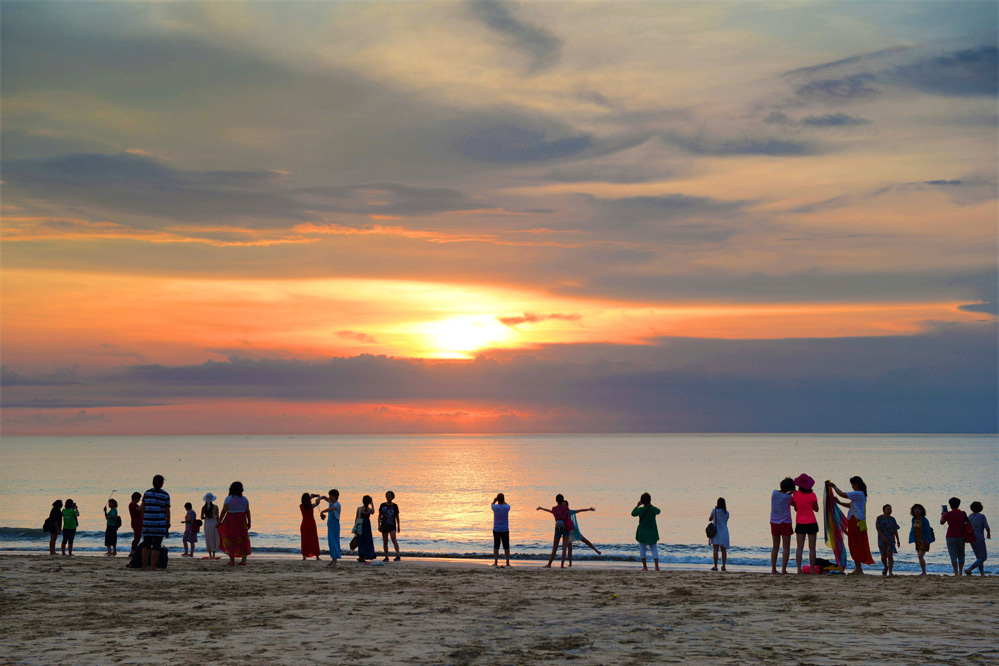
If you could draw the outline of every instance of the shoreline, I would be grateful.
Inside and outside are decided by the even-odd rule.
[[[465,562],[405,561],[394,566],[363,566],[349,561],[335,567],[291,565],[282,559],[260,558],[247,567],[202,567],[187,558],[172,558],[167,572],[149,573],[127,570],[118,558],[81,557],[71,562],[61,557],[0,554],[0,597],[4,618],[0,641],[5,664],[171,664],[195,666],[214,661],[274,666],[321,662],[379,666],[386,664],[592,664],[623,663],[766,664],[781,662],[817,664],[868,663],[876,659],[894,664],[983,663],[999,661],[999,617],[995,612],[999,578],[900,577],[890,581],[879,576],[710,575],[705,571],[669,570],[659,576],[636,569],[575,568],[555,573],[536,567],[495,568]]]

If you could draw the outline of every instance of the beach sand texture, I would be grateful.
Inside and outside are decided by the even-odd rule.
[[[878,575],[842,577],[670,571],[660,574],[618,569],[545,570],[535,565],[496,570],[482,565],[411,561],[378,567],[345,562],[330,570],[321,562],[257,559],[244,568],[172,556],[168,572],[149,573],[124,569],[125,558],[2,555],[0,561],[2,584],[1,664],[249,664],[486,664],[865,664],[999,664],[999,578],[899,577],[886,579]]]

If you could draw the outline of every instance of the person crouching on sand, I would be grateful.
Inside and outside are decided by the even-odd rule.
[[[651,495],[647,492],[642,494],[638,503],[630,515],[639,517],[639,522],[636,531],[636,539],[640,546],[640,555],[643,566],[643,571],[648,571],[647,562],[647,549],[650,549],[654,562],[655,571],[660,571],[659,565],[658,546],[659,535],[657,527],[656,517],[661,510],[651,504]]]
[[[568,508],[565,504],[563,495],[559,494],[555,498],[556,504],[550,510],[540,506],[535,510],[544,511],[550,513],[554,516],[555,522],[555,526],[553,548],[548,562],[545,567],[550,568],[557,552],[560,541],[562,546],[561,568],[565,568],[565,563],[568,550],[571,546],[570,541],[573,525]]]
[[[795,486],[794,481],[788,476],[780,482],[779,490],[772,490],[770,524],[772,539],[772,550],[771,555],[772,573],[777,574],[777,560],[781,544],[783,544],[783,556],[781,574],[786,574],[790,553],[790,538],[793,533],[791,510],[791,501]]]

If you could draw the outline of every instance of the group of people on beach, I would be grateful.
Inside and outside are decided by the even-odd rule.
[[[791,534],[796,536],[795,562],[799,574],[840,569],[837,564],[816,557],[819,503],[812,477],[804,473],[793,479],[787,476],[771,494],[772,573],[788,573]],[[199,516],[189,501],[184,506],[183,556],[193,557],[199,534],[203,529],[207,559],[220,559],[219,550],[230,558],[227,566],[244,566],[251,551],[249,532],[251,521],[249,502],[244,496],[242,482],[233,482],[220,509],[212,492],[205,494]],[[961,500],[953,496],[941,509],[940,525],[946,525],[946,543],[955,575],[971,575],[976,568],[983,576],[987,553],[985,538],[991,539],[991,531],[980,501],[972,502],[970,516],[960,509]],[[159,474],[145,493],[133,492],[128,509],[133,536],[130,555],[141,557],[141,569],[153,570],[158,567],[162,542],[171,527],[170,496],[163,488],[164,478]],[[847,510],[845,532],[854,574],[864,574],[863,565],[875,565],[868,538],[867,487],[861,476],[850,477],[851,490],[845,491],[826,480],[827,496]],[[300,503],[302,559],[322,559],[314,510],[326,501],[319,518],[327,523],[327,543],[332,567],[341,558],[339,490],[332,489],[325,495],[303,492]],[[552,508],[536,507],[552,515],[555,521],[554,542],[546,567],[551,567],[561,544],[561,567],[573,565],[573,542],[582,542],[600,555],[601,551],[580,533],[578,514],[595,511],[594,507],[572,510],[563,494],[557,494]],[[649,555],[659,572],[657,519],[660,509],[652,505],[650,493],[643,493],[630,515],[639,519],[635,534],[643,567],[647,572]],[[55,501],[42,529],[50,534],[49,553],[55,556],[57,535],[62,534],[61,554],[71,556],[80,513],[72,499]],[[356,510],[349,550],[363,563],[377,560],[371,520],[376,513],[371,495],[365,495]],[[706,534],[713,551],[713,571],[725,571],[730,538],[728,526],[729,514],[724,497],[720,497],[711,511]],[[900,528],[888,503],[874,522],[884,575],[894,576],[894,556],[901,545]],[[394,561],[402,560],[397,535],[401,530],[400,512],[393,492],[388,490],[377,512],[377,528],[382,536],[384,563],[390,560],[389,541],[394,546]],[[922,504],[914,504],[909,512],[912,518],[908,542],[914,545],[922,572],[926,576],[925,556],[936,536]],[[492,500],[494,566],[499,566],[499,549],[503,549],[507,567],[510,563],[509,518],[510,506],[501,492]],[[111,496],[104,507],[106,556],[117,555],[117,532],[122,524],[117,501]],[[971,544],[976,560],[965,568],[965,544]],[[808,564],[802,564],[806,541],[808,546]],[[781,569],[776,568],[781,549],[783,553]]]
[[[791,534],[796,534],[796,562],[798,573],[819,573],[823,570],[840,568],[834,563],[820,562],[816,556],[816,543],[819,526],[816,516],[820,504],[814,490],[815,480],[803,472],[797,478],[784,478],[771,496],[772,573],[777,573],[778,554],[783,545],[782,574],[786,574],[789,560]],[[962,500],[953,496],[949,501],[950,510],[942,504],[940,524],[947,525],[946,542],[955,575],[971,575],[976,568],[984,576],[984,563],[987,558],[986,538],[991,539],[990,525],[982,512],[983,505],[976,501],[971,504],[972,516],[959,509]],[[854,565],[853,574],[864,574],[863,565],[875,565],[868,538],[867,485],[859,475],[850,478],[851,491],[843,491],[829,480],[825,482],[834,502],[848,509],[846,534],[849,553]],[[900,526],[892,515],[892,506],[886,503],[874,523],[884,576],[894,576],[894,556],[901,545]],[[908,542],[914,545],[921,569],[921,575],[926,575],[925,556],[936,537],[923,505],[916,503],[910,510],[912,519]],[[976,560],[968,568],[964,568],[966,543],[971,544]],[[804,545],[807,539],[809,550],[809,564],[802,565]],[[794,511],[794,526],[792,531],[792,507]]]

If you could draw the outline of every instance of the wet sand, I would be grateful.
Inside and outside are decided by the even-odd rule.
[[[999,664],[999,578],[840,576],[775,576],[765,573],[669,571],[659,574],[630,570],[585,568],[547,570],[535,565],[496,569],[476,563],[404,562],[372,567],[348,561],[327,569],[326,562],[252,559],[246,568],[172,556],[167,572],[142,572],[125,569],[125,558],[0,555],[0,664],[267,664],[485,664],[808,664],[879,663],[912,664]]]

